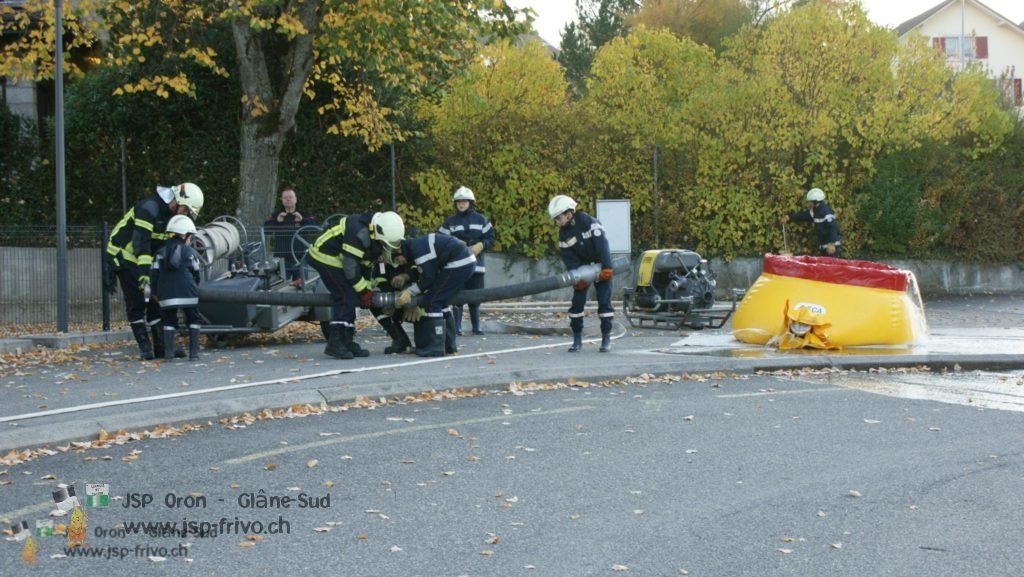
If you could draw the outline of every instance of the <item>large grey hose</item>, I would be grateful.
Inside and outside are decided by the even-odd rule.
[[[586,265],[577,269],[547,278],[512,285],[490,288],[460,291],[448,300],[449,304],[469,304],[527,296],[574,285],[581,281],[590,283],[596,281],[601,269],[599,265]],[[332,306],[331,294],[325,293],[261,291],[249,292],[224,290],[201,285],[199,289],[199,298],[201,302],[211,302],[292,306]],[[373,306],[381,308],[393,308],[396,293],[379,292],[374,294]],[[614,259],[613,266],[614,274],[620,274],[629,270],[630,262],[625,256]]]
[[[236,224],[223,220],[216,220],[197,230],[193,240],[193,246],[199,254],[205,266],[211,266],[216,259],[227,256],[238,249],[241,244],[242,234]]]

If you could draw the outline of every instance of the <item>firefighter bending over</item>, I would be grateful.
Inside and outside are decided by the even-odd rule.
[[[615,311],[611,303],[613,270],[609,244],[602,225],[598,220],[584,212],[576,211],[577,202],[566,195],[557,195],[549,202],[548,214],[560,228],[559,233],[560,256],[567,269],[573,270],[585,265],[595,263],[600,265],[601,271],[595,284],[602,339],[599,352],[610,351],[610,335]],[[589,287],[589,283],[581,281],[575,285],[570,308],[568,314],[574,341],[567,352],[579,352],[582,347],[582,334],[584,322],[584,311]]]
[[[338,224],[327,230],[313,243],[308,252],[311,264],[319,273],[332,298],[331,318],[325,354],[342,360],[368,356],[369,352],[354,341],[356,308],[370,309],[372,305],[373,272],[372,267],[379,258],[391,263],[393,254],[405,236],[404,222],[396,212],[383,212],[370,212],[347,216]]]

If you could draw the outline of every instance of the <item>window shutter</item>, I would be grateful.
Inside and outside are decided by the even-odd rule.
[[[934,48],[941,53],[945,55],[945,39],[942,37],[933,37],[932,42]]]
[[[979,36],[974,38],[975,48],[975,58],[980,59],[988,59],[988,40],[986,36]]]

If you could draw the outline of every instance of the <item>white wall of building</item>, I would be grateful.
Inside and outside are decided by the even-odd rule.
[[[918,29],[921,34],[927,37],[952,37],[961,35],[961,31],[968,37],[988,37],[988,58],[975,60],[988,68],[990,76],[998,77],[1010,70],[1014,71],[1013,77],[1020,78],[1024,70],[1024,31],[1011,22],[995,20],[991,12],[983,9],[972,2],[964,2],[963,19],[961,16],[960,3],[956,2],[924,21]],[[955,64],[959,61],[958,55],[950,54],[946,56]]]

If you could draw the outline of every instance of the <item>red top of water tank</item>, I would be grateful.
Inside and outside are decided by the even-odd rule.
[[[905,292],[913,273],[880,263],[860,260],[810,256],[785,256],[766,254],[763,263],[763,273],[830,283],[884,289]]]

